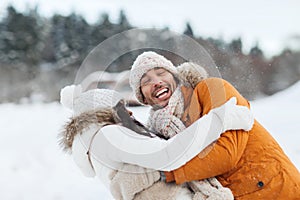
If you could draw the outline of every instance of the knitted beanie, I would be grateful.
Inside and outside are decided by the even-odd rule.
[[[167,70],[174,75],[177,76],[177,72],[176,68],[172,63],[172,62],[167,59],[163,56],[151,51],[149,51],[141,54],[137,57],[132,66],[129,79],[130,85],[133,90],[135,95],[137,99],[140,103],[143,103],[143,97],[141,91],[140,92],[141,83],[140,83],[143,76],[146,73],[150,70],[156,68],[163,68]]]
[[[82,92],[81,87],[80,85],[70,85],[72,86],[67,86],[62,89],[60,93],[60,101],[62,105],[68,108],[73,110],[74,117],[75,116],[79,116],[81,113],[94,110],[95,109],[107,108],[115,106],[119,101],[123,99],[121,95],[117,92],[113,90],[105,89],[97,89],[89,90],[85,92]]]

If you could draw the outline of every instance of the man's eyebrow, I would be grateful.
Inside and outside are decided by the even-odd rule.
[[[142,75],[141,80],[147,76],[146,73]]]

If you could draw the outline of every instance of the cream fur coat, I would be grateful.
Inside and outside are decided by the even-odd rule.
[[[124,190],[120,187],[117,192],[112,194],[115,199],[122,199],[127,200],[131,199],[140,200],[156,200],[160,199],[169,200],[189,200],[193,199],[193,193],[184,185],[169,184],[159,181],[160,177],[159,173],[157,171],[146,173],[133,174],[129,176],[123,176],[124,171],[141,171],[145,169],[136,165],[109,163],[103,164],[93,157],[88,155],[89,144],[91,144],[94,135],[104,124],[99,123],[92,118],[88,117],[92,115],[89,115],[84,114],[76,118],[82,123],[77,123],[72,120],[71,122],[67,124],[64,130],[62,141],[63,146],[67,151],[71,152],[76,165],[80,168],[84,175],[88,177],[93,177],[97,176],[106,187],[107,189],[111,191],[111,185],[121,176],[123,182],[127,187],[130,183],[132,190]],[[145,188],[140,188],[143,183]],[[139,187],[135,187],[136,184]],[[121,170],[114,170],[119,169]]]

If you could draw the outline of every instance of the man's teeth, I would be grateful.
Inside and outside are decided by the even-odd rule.
[[[169,91],[167,90],[169,89],[165,88],[161,90],[156,94],[156,97],[158,97],[165,92]]]

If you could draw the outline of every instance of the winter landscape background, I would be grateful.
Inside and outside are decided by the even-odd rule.
[[[4,104],[0,105],[0,180],[1,191],[0,194],[0,199],[5,200],[95,200],[103,199],[104,200],[112,199],[109,192],[101,183],[97,178],[86,178],[76,166],[71,157],[62,153],[57,144],[57,135],[64,123],[70,115],[70,112],[57,103],[52,103],[46,104],[39,103],[35,104],[24,104],[20,105],[10,104]],[[300,125],[299,121],[300,115],[300,82],[287,89],[272,96],[251,102],[252,109],[256,117],[273,135],[300,171],[300,133],[299,135]],[[147,116],[144,114],[149,108],[141,107],[134,107],[130,108],[139,120],[145,120]]]
[[[63,153],[57,144],[57,136],[62,126],[71,114],[58,103],[60,89],[66,85],[74,83],[75,76],[83,61],[94,47],[114,35],[133,28],[157,28],[159,34],[156,39],[147,41],[150,45],[158,39],[169,43],[173,40],[165,36],[169,30],[188,36],[204,47],[217,65],[221,76],[233,84],[251,103],[252,109],[256,117],[273,135],[300,171],[300,122],[300,29],[299,0],[263,2],[257,0],[242,2],[235,0],[221,1],[213,0],[209,1],[199,0],[174,1],[168,0],[164,1],[156,0],[141,3],[137,0],[113,0],[109,1],[79,0],[62,1],[58,0],[2,0],[0,4],[0,161],[0,200],[84,200],[113,199],[98,179],[84,177],[76,166],[71,157]],[[113,62],[106,70],[116,75],[129,69],[134,59],[141,51],[130,51]],[[142,121],[146,120],[147,107],[130,107],[136,117]],[[175,64],[183,62],[172,54],[160,52]],[[116,41],[116,45],[122,45],[130,50],[130,45],[137,41]],[[124,88],[129,91],[128,83]]]
[[[63,86],[73,83],[77,72],[83,61],[92,49],[102,42],[116,34],[135,28],[157,28],[159,34],[152,38],[143,39],[143,35],[137,35],[132,38],[123,38],[123,40],[116,40],[110,45],[129,50],[127,54],[121,55],[106,68],[108,72],[120,72],[129,69],[137,55],[144,51],[144,49],[132,51],[131,47],[137,44],[141,37],[145,43],[150,45],[158,41],[172,45],[176,44],[168,32],[175,32],[189,37],[204,48],[212,58],[223,78],[229,81],[247,98],[252,100],[273,94],[289,87],[300,79],[300,27],[300,17],[298,13],[299,1],[289,0],[284,3],[277,1],[270,3],[254,2],[242,3],[236,0],[230,0],[223,3],[216,1],[200,1],[190,0],[179,3],[175,2],[154,0],[143,6],[135,0],[127,3],[119,0],[110,1],[109,6],[103,1],[59,1],[55,0],[48,4],[46,0],[3,0],[0,4],[0,71],[0,103],[11,102],[33,102],[37,97],[44,102],[50,102],[59,100],[59,91]],[[184,61],[169,52],[159,52],[168,58],[176,65],[180,64]],[[95,15],[94,20],[88,20],[87,13]],[[82,10],[88,3],[90,10]],[[169,10],[172,4],[172,10],[166,14],[165,10]],[[161,24],[160,22],[165,19],[170,19]],[[53,13],[48,13],[51,8]],[[173,25],[177,25],[176,30]]]

